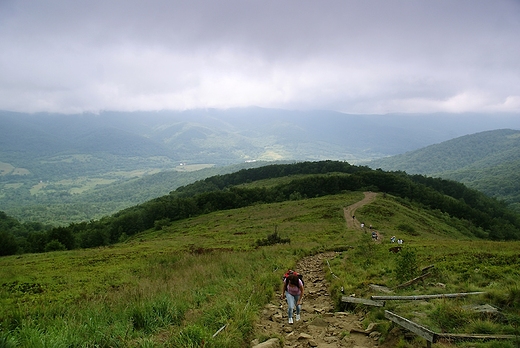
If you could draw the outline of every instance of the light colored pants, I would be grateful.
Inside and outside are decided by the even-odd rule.
[[[286,296],[288,307],[288,317],[291,318],[293,317],[293,311],[295,307],[296,309],[296,314],[299,315],[301,310],[301,305],[296,306],[297,301],[298,303],[299,295],[291,295],[287,290],[285,294]]]

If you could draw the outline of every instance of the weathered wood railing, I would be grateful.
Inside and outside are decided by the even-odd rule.
[[[427,347],[430,348],[432,343],[436,343],[436,333],[422,326],[407,319],[389,311],[385,310],[385,318],[386,318],[397,324],[414,333],[423,338],[427,341]]]
[[[469,292],[467,293],[461,293],[441,294],[423,295],[401,296],[390,296],[386,295],[378,296],[371,296],[371,300],[421,300],[425,299],[444,298],[448,298],[463,297],[471,295],[477,295],[486,293],[484,292]]]
[[[476,340],[474,339],[487,340],[514,339],[520,337],[513,335],[498,335],[476,334],[464,334],[442,333],[436,333],[431,330],[409,320],[396,314],[386,310],[385,313],[385,318],[386,318],[412,332],[423,338],[427,341],[427,347],[430,348],[432,343],[436,343],[439,339],[456,340]]]

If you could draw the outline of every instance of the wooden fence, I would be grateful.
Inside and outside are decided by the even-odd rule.
[[[386,318],[412,332],[423,338],[427,341],[427,347],[431,348],[431,344],[436,342],[440,339],[455,340],[476,340],[474,339],[487,340],[514,339],[520,339],[520,337],[513,335],[496,335],[474,334],[464,334],[442,333],[436,333],[422,326],[396,314],[389,311],[385,310],[385,318]]]

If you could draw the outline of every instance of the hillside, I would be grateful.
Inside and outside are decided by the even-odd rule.
[[[311,339],[333,347],[363,342],[387,348],[399,346],[413,348],[426,346],[424,341],[397,327],[384,318],[383,310],[390,310],[437,332],[476,333],[518,335],[519,275],[518,241],[500,242],[484,241],[470,234],[469,223],[436,209],[425,209],[425,202],[389,194],[386,189],[364,206],[358,205],[364,196],[361,191],[342,190],[307,198],[294,194],[293,199],[270,203],[258,202],[252,205],[205,212],[201,215],[168,221],[158,227],[140,232],[120,243],[105,247],[0,257],[0,341],[6,347],[63,346],[188,347],[239,348],[273,337],[267,327],[276,326],[281,330],[273,335],[287,344],[309,345]],[[229,199],[230,183],[256,189],[256,193],[276,187],[281,183],[295,193],[299,183],[305,187],[314,182],[313,190],[326,187],[325,182],[337,182],[348,173],[337,175],[342,163],[310,163],[303,166],[273,166],[239,172],[235,175],[213,177],[179,190],[177,194],[188,196],[201,191],[218,198],[215,190],[220,186]],[[280,276],[289,268],[296,268],[312,283],[303,304],[302,320],[292,326],[288,325],[286,311],[279,311]],[[394,295],[408,295],[483,291],[484,295],[452,300],[446,299],[423,301],[388,301],[383,309],[371,307],[346,307],[341,298],[347,294],[364,300],[379,294],[371,288],[372,283],[392,289]],[[356,219],[374,226],[383,238],[375,244],[365,230],[346,223],[344,212],[355,205]],[[423,267],[434,265],[426,282],[398,289],[403,277],[412,277]],[[374,180],[384,185],[385,174],[352,167],[351,172],[360,172],[356,179],[376,175]],[[403,254],[388,253],[392,234],[404,239]],[[467,308],[484,303],[500,309],[497,315],[480,314]],[[499,342],[478,342],[475,346],[489,348],[498,346],[514,347],[514,339]],[[317,255],[319,272],[304,267],[308,255]],[[311,307],[325,296],[330,304]],[[277,244],[274,233],[291,243]],[[282,169],[288,174],[272,176],[274,169]],[[266,239],[275,242],[259,247],[258,242]],[[325,330],[335,318],[342,322]],[[369,327],[376,336],[364,336]],[[393,179],[394,184],[412,183]],[[268,311],[275,314],[262,321]],[[320,174],[304,175],[309,170]]]
[[[324,161],[271,165],[241,170],[234,173],[214,176],[179,188],[165,195],[120,211],[111,216],[106,216],[100,219],[53,228],[43,231],[41,225],[36,228],[30,224],[13,226],[2,234],[3,240],[16,241],[13,246],[1,254],[59,250],[105,246],[119,242],[152,228],[160,229],[175,221],[219,211],[246,207],[251,205],[289,201],[337,194],[348,191],[372,190],[387,193],[445,215],[459,232],[466,236],[496,240],[520,240],[520,218],[500,203],[459,183],[420,176],[411,176],[401,173],[392,173],[351,165],[346,162]],[[258,186],[255,182],[268,179],[271,183]]]
[[[488,131],[464,136],[403,154],[371,161],[367,164],[372,168],[379,168],[392,171],[404,171],[410,174],[419,174],[437,177],[461,182],[488,195],[505,201],[515,210],[520,211],[520,149],[520,131],[507,129]]]

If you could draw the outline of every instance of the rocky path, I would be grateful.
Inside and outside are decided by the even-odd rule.
[[[305,282],[305,293],[302,305],[301,320],[292,324],[288,324],[287,309],[287,304],[285,300],[281,300],[278,296],[265,307],[256,328],[258,335],[273,338],[263,343],[252,342],[252,346],[256,348],[295,347],[315,347],[326,348],[345,347],[366,348],[377,347],[378,332],[364,331],[361,325],[363,317],[359,315],[345,312],[335,312],[333,302],[330,296],[324,276],[325,272],[330,272],[326,261],[335,257],[337,253],[327,252],[304,258],[298,262],[295,270],[303,274]],[[348,225],[348,219],[352,220],[352,213],[359,207],[373,200],[376,193],[365,193],[365,200],[356,203],[353,207],[345,208],[345,215]],[[355,226],[354,222],[348,227]],[[360,229],[359,224],[355,228]]]

